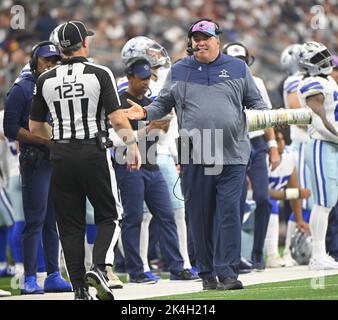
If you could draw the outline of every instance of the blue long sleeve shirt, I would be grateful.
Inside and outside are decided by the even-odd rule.
[[[29,130],[29,117],[31,109],[32,103],[33,93],[37,77],[30,72],[24,72],[16,81],[8,93],[5,100],[5,105],[4,120],[3,124],[5,136],[10,139],[16,140],[20,128],[25,128],[23,129]],[[20,152],[22,155],[30,144],[20,142]],[[35,146],[45,152],[48,152],[48,149],[44,146],[35,144]]]
[[[147,112],[147,120],[159,119],[172,110],[175,106],[181,136],[188,135],[193,141],[193,147],[194,158],[205,164],[223,164],[227,165],[240,164],[247,165],[250,154],[250,143],[248,137],[244,107],[256,109],[268,109],[258,90],[247,65],[242,60],[221,53],[214,61],[208,64],[199,63],[193,56],[185,58],[172,66],[163,88],[160,93],[158,99],[145,108]]]

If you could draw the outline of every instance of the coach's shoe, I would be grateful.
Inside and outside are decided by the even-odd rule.
[[[90,271],[86,272],[85,279],[88,285],[94,287],[97,291],[97,292],[96,296],[98,300],[114,300],[114,296],[112,291],[109,287],[109,279],[108,279],[106,270],[102,270],[97,267],[98,266],[93,266]]]
[[[241,281],[235,278],[227,277],[228,278],[224,278],[221,282],[220,280],[217,285],[217,290],[233,290],[244,289],[244,288]]]
[[[0,289],[0,297],[4,297],[11,296],[11,293],[8,291],[7,291]]]
[[[89,292],[88,288],[79,288],[74,291],[74,300],[93,300],[93,299],[89,293]]]
[[[266,264],[266,268],[278,268],[285,267],[285,263],[284,259],[282,259],[279,255],[275,256],[274,255],[271,255],[267,256]]]
[[[338,270],[338,262],[336,262],[333,258],[328,255],[326,255],[320,258],[311,258],[309,265],[309,269],[313,271],[326,270]]]
[[[113,271],[112,267],[110,266],[106,266],[107,276],[109,281],[108,282],[110,289],[121,289],[123,288],[123,284],[121,280],[119,278]]]
[[[218,282],[216,277],[210,276],[208,277],[203,277],[202,280],[203,290],[216,290],[218,285]]]
[[[170,275],[170,280],[195,280],[199,279],[199,276],[195,274],[193,274],[189,269],[185,269],[181,271],[176,273],[171,272]]]
[[[62,278],[59,272],[55,272],[48,275],[44,282],[44,291],[47,292],[73,292],[71,284]]]
[[[33,276],[25,276],[23,286],[20,291],[22,295],[35,294],[44,294],[44,291],[37,283],[36,275],[31,275]]]
[[[132,283],[141,283],[154,284],[158,282],[157,276],[156,279],[153,274],[149,272],[145,272],[147,273],[142,273],[136,276],[130,276],[130,278],[129,282]]]
[[[264,258],[263,255],[259,254],[253,254],[252,257],[252,265],[253,271],[261,272],[265,270]]]

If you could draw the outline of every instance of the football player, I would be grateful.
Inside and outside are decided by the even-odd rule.
[[[278,146],[278,150],[281,156],[281,164],[274,170],[269,169],[269,184],[272,209],[268,227],[267,235],[265,239],[265,247],[267,255],[266,267],[271,268],[281,267],[294,265],[295,263],[290,264],[289,261],[285,262],[279,255],[278,250],[279,224],[279,214],[278,210],[279,204],[279,200],[290,200],[296,221],[296,228],[309,234],[310,233],[309,226],[303,219],[300,199],[306,199],[311,195],[311,191],[308,189],[299,187],[296,167],[298,159],[297,151],[292,146],[285,146],[285,139],[281,130],[275,129],[276,138]]]
[[[296,109],[301,107],[297,92],[300,81],[304,78],[304,72],[300,70],[298,62],[299,58],[299,54],[302,46],[301,44],[291,44],[282,51],[280,62],[282,69],[286,71],[289,75],[284,82],[283,87],[283,99],[285,108],[290,109]],[[311,183],[310,174],[305,162],[305,146],[310,138],[307,132],[307,125],[292,125],[290,128],[290,136],[293,148],[298,152],[297,170],[298,174],[298,181],[301,188],[307,188],[311,190]],[[295,265],[295,261],[291,258],[290,249],[290,245],[291,237],[295,230],[296,226],[293,213],[289,218],[287,226],[286,241],[284,253],[284,263],[288,266]],[[308,222],[313,203],[312,197],[302,199],[302,206],[303,218]]]
[[[314,111],[312,122],[309,126],[310,141],[306,144],[305,157],[306,161],[311,173],[311,179],[314,203],[311,213],[310,222],[310,227],[312,235],[313,251],[309,266],[311,270],[325,270],[334,269],[338,270],[338,263],[333,260],[326,252],[325,238],[328,225],[328,217],[331,210],[336,204],[338,199],[338,112],[338,85],[330,75],[332,71],[332,56],[328,49],[322,44],[314,41],[310,41],[303,44],[299,57],[299,63],[306,73],[304,78],[299,85],[297,90],[301,103],[303,107],[308,106]]]
[[[157,163],[159,166],[162,174],[168,185],[171,197],[171,201],[175,212],[175,220],[177,227],[179,242],[179,249],[184,261],[184,269],[190,269],[196,279],[197,275],[191,268],[187,246],[187,230],[185,218],[184,202],[177,198],[183,199],[180,183],[177,183],[178,177],[173,157],[177,155],[175,139],[178,135],[177,120],[174,114],[172,119],[168,120],[166,124],[161,121],[158,122],[158,129],[162,129],[164,134],[160,135],[157,145]],[[144,95],[154,101],[163,85],[171,65],[170,59],[165,48],[152,39],[142,36],[131,38],[122,49],[121,56],[123,61],[127,68],[137,60],[141,58],[148,60],[151,66],[152,74],[149,85],[149,91]],[[148,261],[149,227],[151,224],[152,216],[145,204],[142,226],[141,226],[140,249],[140,255],[143,262],[143,267],[145,275],[154,281],[158,281],[158,277],[150,272]],[[123,77],[118,82],[118,90],[119,94],[123,93],[128,88],[128,81],[127,77]],[[152,122],[151,128],[157,129],[156,122]],[[176,197],[173,195],[172,188],[176,184],[175,191]],[[153,223],[153,229],[157,228],[156,219]]]

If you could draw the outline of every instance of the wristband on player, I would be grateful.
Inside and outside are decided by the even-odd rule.
[[[267,143],[269,149],[274,147],[277,148],[278,147],[277,144],[276,140],[272,139],[273,140],[269,140]]]
[[[288,200],[295,199],[299,199],[300,195],[300,189],[296,188],[287,188],[285,191],[285,199]]]

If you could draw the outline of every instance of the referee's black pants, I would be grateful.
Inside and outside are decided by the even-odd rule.
[[[84,246],[86,226],[86,195],[94,208],[94,218],[97,225],[97,235],[93,250],[93,264],[100,265],[113,264],[114,258],[114,248],[117,242],[120,231],[119,222],[122,212],[122,207],[119,201],[114,170],[112,164],[109,150],[100,151],[95,144],[66,143],[68,144],[55,143],[52,147],[51,155],[52,165],[52,192],[55,205],[57,223],[70,279],[74,290],[80,287],[87,287],[84,278],[86,270],[84,264],[85,251]]]

